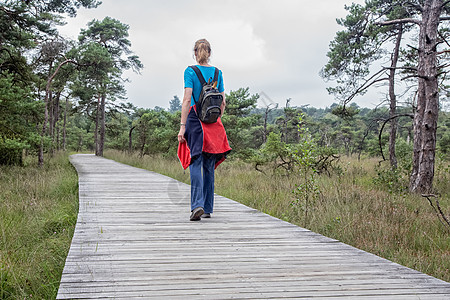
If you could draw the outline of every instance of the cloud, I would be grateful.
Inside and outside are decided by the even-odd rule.
[[[140,107],[167,106],[174,95],[183,96],[183,71],[189,65],[195,63],[193,56],[193,46],[196,39],[207,38],[211,43],[213,52],[211,63],[222,69],[224,73],[225,85],[227,91],[249,86],[252,93],[264,92],[284,105],[285,98],[292,98],[292,105],[302,105],[308,103],[322,107],[331,105],[334,101],[327,93],[325,89],[327,85],[318,75],[320,70],[327,61],[326,54],[330,42],[339,28],[334,19],[346,16],[344,4],[350,4],[350,0],[323,0],[319,1],[265,0],[252,1],[236,0],[212,1],[201,0],[177,1],[146,1],[130,0],[126,1],[110,0],[104,2],[99,8],[92,10],[80,10],[77,18],[69,20],[69,24],[61,29],[64,34],[76,37],[81,27],[85,27],[87,22],[93,18],[102,19],[106,16],[111,16],[130,26],[130,37],[133,51],[141,58],[145,68],[140,76],[126,72],[132,83],[125,84],[128,90],[129,101]],[[362,3],[364,0],[352,1]]]

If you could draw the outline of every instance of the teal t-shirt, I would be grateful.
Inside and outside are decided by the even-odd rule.
[[[191,106],[195,104],[194,94],[197,101],[199,97],[201,92],[201,84],[195,72],[191,67],[187,67],[184,73],[184,87],[193,89],[191,100]],[[206,82],[207,82],[210,77],[213,81],[215,68],[213,66],[209,67],[197,65],[201,72]],[[220,93],[224,91],[224,85],[223,80],[222,71],[219,70],[218,83],[217,87]]]

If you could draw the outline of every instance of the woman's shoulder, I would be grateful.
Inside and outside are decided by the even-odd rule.
[[[189,66],[185,69],[184,74],[186,76],[191,76],[195,75],[195,71],[193,70],[191,66]]]
[[[197,75],[192,67],[194,66],[198,67],[201,71],[202,73],[207,72],[206,74],[208,74],[212,72],[213,75],[216,68],[219,72],[219,77],[222,77],[222,70],[219,68],[215,66],[210,65],[210,66],[192,65],[186,68],[184,72],[185,76],[191,76],[195,77]]]

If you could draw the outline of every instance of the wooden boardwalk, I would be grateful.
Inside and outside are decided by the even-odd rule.
[[[79,214],[75,232],[63,273],[57,299],[270,299],[293,298],[322,299],[450,299],[450,283],[445,282],[272,217],[221,196],[215,197],[215,211],[212,218],[196,222],[189,222],[189,186],[159,174],[125,165],[91,155],[72,155],[71,160],[79,174]]]

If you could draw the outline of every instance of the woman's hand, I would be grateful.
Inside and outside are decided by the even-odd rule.
[[[178,134],[178,139],[179,143],[183,143],[186,142],[185,137],[184,139],[185,129],[185,125],[181,125],[180,128],[180,130]]]
[[[179,143],[183,143],[187,141],[185,139],[184,137],[186,126],[186,121],[188,116],[191,100],[192,92],[192,88],[185,88],[182,105],[181,114],[180,126],[180,130],[178,134],[178,139]]]

